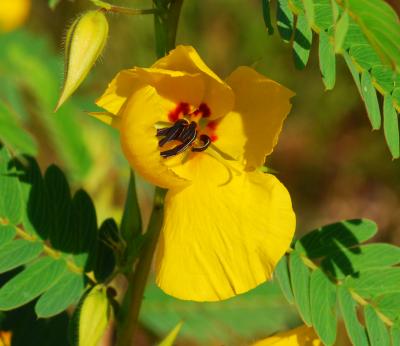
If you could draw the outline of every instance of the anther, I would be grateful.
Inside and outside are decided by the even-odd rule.
[[[182,119],[182,120],[177,121],[175,125],[167,129],[169,130],[162,134],[166,136],[165,137],[159,141],[159,146],[161,147],[170,141],[178,138],[187,125],[187,121]]]
[[[161,152],[160,155],[165,158],[169,157],[174,156],[186,150],[194,141],[197,137],[197,130],[194,130],[190,137],[187,138],[186,141],[179,145],[171,149]]]
[[[190,149],[194,152],[200,152],[206,150],[211,143],[211,140],[209,136],[204,134],[200,136],[199,139],[199,140],[204,144],[198,147],[193,147]]]
[[[157,137],[160,136],[166,136],[169,132],[177,127],[181,127],[183,125],[187,125],[188,123],[185,119],[181,119],[177,121],[173,126],[160,129],[157,129]]]

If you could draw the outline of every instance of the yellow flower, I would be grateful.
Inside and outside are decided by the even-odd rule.
[[[317,336],[313,328],[304,325],[299,327],[285,332],[279,333],[275,335],[259,341],[251,346],[321,346],[323,345]]]
[[[295,217],[288,192],[276,177],[261,172],[259,168],[275,145],[284,120],[291,108],[289,99],[293,96],[292,92],[248,67],[239,67],[224,82],[208,68],[192,47],[179,46],[149,68],[137,68],[121,71],[110,84],[105,93],[97,100],[97,104],[109,112],[98,116],[104,121],[119,129],[124,153],[134,169],[153,184],[169,189],[165,202],[165,217],[156,256],[156,283],[168,294],[185,300],[208,301],[222,300],[247,291],[271,278],[275,265],[289,247],[295,227]]]
[[[11,31],[17,28],[22,25],[25,21],[29,13],[31,4],[31,0],[0,0],[0,32],[6,32]]]

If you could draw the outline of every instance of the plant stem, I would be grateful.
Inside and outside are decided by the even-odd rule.
[[[139,314],[144,292],[151,266],[153,258],[160,232],[163,220],[163,208],[164,196],[166,191],[160,188],[156,188],[155,199],[149,225],[146,234],[146,240],[141,255],[137,264],[136,269],[129,279],[129,284],[119,316],[120,322],[120,332],[118,336],[118,346],[132,346],[137,325]]]
[[[132,15],[153,14],[159,13],[158,9],[153,8],[149,9],[135,9],[127,7],[117,6],[110,4],[107,2],[100,0],[90,0],[93,4],[99,7],[108,12],[112,12],[117,13]]]
[[[127,291],[118,317],[119,321],[117,346],[132,346],[138,323],[138,319],[144,292],[162,225],[163,219],[163,207],[166,191],[160,188],[156,188],[153,209],[148,228],[145,234],[145,242],[140,256],[134,272],[128,278],[129,282]],[[154,8],[156,12],[154,21],[156,41],[156,53],[159,58],[163,56],[175,47],[176,33],[183,0],[153,0]],[[123,220],[129,218],[127,209],[130,206],[126,205]],[[127,201],[128,203],[130,193],[137,195],[134,190],[129,189]]]

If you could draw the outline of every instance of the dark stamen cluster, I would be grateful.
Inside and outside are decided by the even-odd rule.
[[[165,158],[169,157],[174,156],[184,151],[189,148],[196,139],[198,135],[197,126],[196,122],[193,121],[189,123],[186,119],[181,119],[176,121],[173,126],[157,130],[157,137],[163,137],[159,142],[159,146],[161,147],[173,140],[181,142],[181,144],[179,144],[175,147],[171,149],[161,152],[160,155]],[[211,141],[208,135],[200,135],[199,140],[204,144],[198,147],[193,147],[190,149],[194,152],[200,152],[205,150],[210,145]]]

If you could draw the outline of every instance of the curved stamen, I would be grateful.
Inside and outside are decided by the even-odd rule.
[[[193,147],[190,149],[194,152],[200,152],[206,150],[211,143],[211,140],[209,136],[204,134],[199,137],[199,138],[202,143],[203,141],[203,145],[202,145],[198,147]]]
[[[183,129],[183,130],[180,134],[176,139],[181,141],[184,142],[189,138],[191,138],[192,137],[194,132],[196,131],[197,125],[195,122],[191,122],[187,127]]]
[[[186,141],[179,145],[171,149],[161,152],[160,153],[161,156],[165,158],[169,157],[174,156],[186,150],[194,141],[197,137],[197,130],[194,130],[190,137],[188,137]]]
[[[175,125],[168,129],[170,130],[166,133],[164,138],[159,141],[159,146],[161,147],[165,145],[168,142],[172,140],[174,140],[178,138],[187,125],[187,123],[184,119],[184,121],[177,122]]]
[[[169,132],[177,127],[181,127],[183,125],[187,125],[188,123],[185,119],[181,119],[176,122],[175,123],[173,126],[159,129],[157,129],[157,133],[156,135],[157,137],[161,136],[165,136],[168,135]]]

